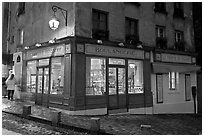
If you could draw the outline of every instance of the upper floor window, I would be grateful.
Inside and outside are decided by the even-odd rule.
[[[132,44],[136,44],[139,40],[138,29],[138,20],[134,19],[133,19],[126,17],[125,23],[126,37],[126,43]]]
[[[17,16],[21,16],[20,15],[25,13],[25,2],[19,2],[18,10],[17,15]]]
[[[175,2],[174,5],[174,11],[173,16],[176,18],[184,18],[184,15],[183,6],[181,2]]]
[[[185,47],[184,48],[185,45],[184,40],[184,36],[182,31],[176,31],[175,34],[175,49],[179,50],[180,51],[184,51]]]
[[[156,26],[156,47],[159,48],[166,49],[167,45],[167,40],[165,36],[166,31],[164,26]]]
[[[108,26],[107,22],[108,14],[105,12],[100,11],[96,10],[93,9],[92,14],[92,34],[93,38],[100,39],[108,39]]]
[[[166,9],[166,3],[164,2],[155,2],[155,7],[154,11],[157,12],[158,12],[162,13],[167,14]]]
[[[183,40],[183,32],[181,31],[176,31],[175,34],[175,42],[179,42]]]
[[[125,2],[125,4],[128,3],[134,5],[138,7],[141,5],[140,2]]]
[[[165,36],[165,27],[163,26],[156,26],[156,33],[157,37],[164,38]]]

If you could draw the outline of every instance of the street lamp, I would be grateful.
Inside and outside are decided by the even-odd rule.
[[[58,18],[56,17],[55,12],[59,9],[61,12],[65,20],[65,26],[67,26],[67,10],[61,8],[57,6],[53,5],[52,8],[52,9],[54,13],[53,17],[49,22],[49,26],[52,30],[56,30],[59,26],[59,22],[60,23]]]

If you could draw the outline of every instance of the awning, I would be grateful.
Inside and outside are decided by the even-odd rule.
[[[176,72],[184,72],[182,73],[187,72],[194,72],[200,70],[201,67],[199,66],[193,65],[183,64],[167,63],[160,63],[156,62],[158,63],[152,63],[153,71],[153,73],[161,73]]]

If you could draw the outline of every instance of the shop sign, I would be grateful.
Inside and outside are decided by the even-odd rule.
[[[46,57],[57,56],[64,55],[65,53],[65,46],[63,45],[59,45],[61,46],[53,47],[47,47],[42,49],[38,49],[29,51],[27,51],[27,55],[26,58],[27,60],[30,59],[44,58]]]
[[[86,44],[85,53],[88,54],[98,55],[105,56],[118,57],[131,58],[144,59],[144,51],[142,50],[133,50],[129,49],[112,47],[97,45],[90,44]]]
[[[166,62],[182,63],[192,63],[191,58],[191,56],[180,55],[170,54],[162,53],[161,56],[161,61]]]

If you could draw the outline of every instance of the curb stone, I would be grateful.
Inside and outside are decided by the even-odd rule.
[[[65,124],[60,122],[57,126],[58,127],[62,128],[69,129],[81,132],[86,132],[96,135],[113,135],[113,134],[105,132],[106,131],[100,130],[96,132],[94,132],[88,129],[78,126],[70,124],[71,125]],[[11,112],[2,110],[2,112],[9,114],[14,115],[21,118],[26,118],[26,119],[41,123],[46,124],[53,126],[52,123],[52,121],[42,117],[36,116],[31,115],[25,116],[22,114]]]

